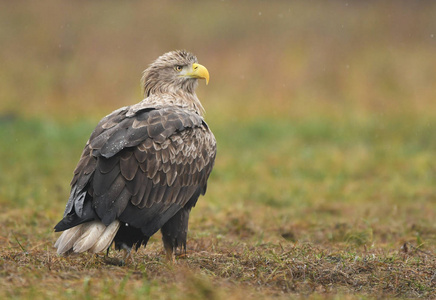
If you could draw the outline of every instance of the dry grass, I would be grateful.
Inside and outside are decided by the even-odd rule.
[[[356,247],[351,243],[325,243],[321,244],[290,242],[284,239],[275,243],[255,243],[250,239],[239,238],[252,233],[240,232],[237,238],[229,234],[224,237],[194,236],[189,242],[190,249],[187,258],[177,260],[175,265],[167,263],[159,240],[153,239],[146,250],[142,249],[135,255],[135,262],[125,267],[117,267],[104,264],[102,257],[83,255],[64,258],[56,256],[52,248],[53,235],[45,228],[42,233],[27,236],[22,233],[10,232],[1,242],[1,296],[9,298],[100,298],[137,299],[145,297],[164,299],[175,298],[187,299],[222,298],[239,299],[249,296],[253,298],[303,296],[330,298],[341,294],[346,298],[353,298],[351,294],[381,297],[432,297],[436,290],[436,256],[407,243],[401,248]],[[41,222],[47,229],[51,223]]]
[[[436,166],[435,162],[436,136],[436,17],[436,5],[430,1],[310,1],[303,2],[225,1],[180,3],[173,1],[144,1],[135,3],[74,1],[14,2],[0,1],[0,60],[0,206],[0,298],[25,299],[69,298],[134,299],[140,298],[179,299],[309,298],[314,299],[433,298],[436,293]],[[194,52],[211,73],[211,83],[206,89],[202,84],[197,91],[208,113],[206,117],[218,140],[219,152],[206,197],[202,198],[192,213],[187,257],[172,265],[166,264],[159,236],[152,238],[148,247],[137,252],[134,264],[124,267],[106,266],[100,258],[84,255],[65,258],[56,256],[52,246],[57,236],[51,229],[61,216],[69,192],[68,183],[82,148],[98,119],[114,109],[140,100],[139,77],[148,63],[163,52],[183,47]]]

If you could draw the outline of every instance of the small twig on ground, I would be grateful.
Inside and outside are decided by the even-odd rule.
[[[24,254],[28,255],[29,254],[28,252],[22,245],[15,234],[12,232],[12,234],[15,240],[21,249],[24,253]]]
[[[426,251],[422,250],[417,247],[414,246],[408,242],[405,242],[401,248],[404,253],[408,253],[409,249],[408,250],[408,246],[412,249],[416,251],[432,257],[436,258],[436,255],[433,254]]]
[[[24,247],[20,242],[15,234],[12,231],[12,234],[15,240],[19,246],[26,256],[28,256],[32,259],[37,262],[42,263],[40,260],[32,255],[28,255],[30,254]]]

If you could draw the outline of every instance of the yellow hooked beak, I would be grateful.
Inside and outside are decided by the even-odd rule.
[[[186,76],[193,77],[191,78],[205,79],[206,81],[206,85],[208,84],[209,80],[209,73],[207,69],[202,65],[197,63],[193,63],[192,66],[192,72],[187,73]]]

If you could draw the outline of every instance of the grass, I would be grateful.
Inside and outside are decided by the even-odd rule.
[[[336,294],[376,295],[410,297],[430,297],[435,292],[436,246],[434,177],[428,145],[433,133],[417,119],[412,131],[402,130],[393,121],[380,132],[370,124],[344,126],[319,119],[301,123],[290,120],[275,120],[247,123],[233,131],[234,124],[217,126],[216,134],[220,144],[220,155],[206,198],[202,199],[192,214],[188,258],[179,260],[175,266],[166,263],[159,237],[153,238],[148,247],[135,255],[135,263],[125,268],[104,265],[100,259],[87,255],[65,258],[57,257],[52,247],[56,237],[51,229],[60,216],[68,191],[67,182],[87,135],[94,125],[88,121],[68,125],[35,120],[18,119],[4,121],[1,128],[2,157],[8,157],[2,165],[2,186],[1,205],[8,208],[1,213],[2,292],[7,298],[50,297],[89,297],[135,299],[147,295],[151,298],[175,298],[182,291],[187,293],[186,298],[227,297],[241,298],[247,293],[254,297],[278,297],[287,295],[323,295],[328,298]],[[226,138],[227,132],[232,132],[235,138]],[[408,140],[408,144],[397,141]],[[383,136],[376,138],[377,132]]]
[[[435,4],[405,2],[325,3],[321,1],[294,3],[276,2],[265,5],[262,1],[197,3],[189,7],[173,1],[131,4],[105,3],[78,3],[73,7],[65,0],[37,4],[30,2],[0,3],[0,38],[5,42],[0,50],[4,65],[0,70],[0,177],[0,298],[119,299],[187,299],[296,298],[327,299],[433,298],[436,291],[436,175],[435,36]],[[218,155],[205,198],[201,198],[191,215],[187,257],[173,265],[166,262],[159,234],[152,238],[148,246],[135,253],[135,262],[125,267],[108,266],[99,258],[87,254],[65,258],[57,256],[52,246],[58,235],[51,230],[61,216],[68,196],[71,176],[85,142],[99,119],[119,106],[135,103],[141,98],[138,83],[142,69],[158,55],[173,48],[186,48],[195,52],[212,75],[209,87],[199,86],[198,93],[207,111],[206,118],[218,139]]]

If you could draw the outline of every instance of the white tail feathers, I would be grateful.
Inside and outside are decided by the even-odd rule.
[[[117,232],[120,227],[120,222],[118,221],[114,221],[108,226],[100,237],[95,244],[91,247],[89,251],[93,253],[97,253],[106,250],[111,244]]]
[[[57,249],[57,253],[61,255],[71,250],[77,253],[88,251],[96,253],[106,250],[110,245],[114,238],[120,226],[120,222],[116,220],[106,227],[101,221],[93,221],[78,225],[63,232],[54,245]]]
[[[73,247],[73,251],[77,253],[85,252],[86,251],[90,249],[98,240],[105,230],[106,226],[103,223],[99,222],[92,222],[95,224],[86,224],[85,222],[84,227],[88,225],[81,235],[79,239],[74,243]]]
[[[76,241],[80,236],[82,234],[82,230],[83,224],[82,224],[64,231],[60,237],[59,237],[54,246],[55,247],[57,248],[57,252],[58,254],[62,254],[70,250],[73,246]]]

